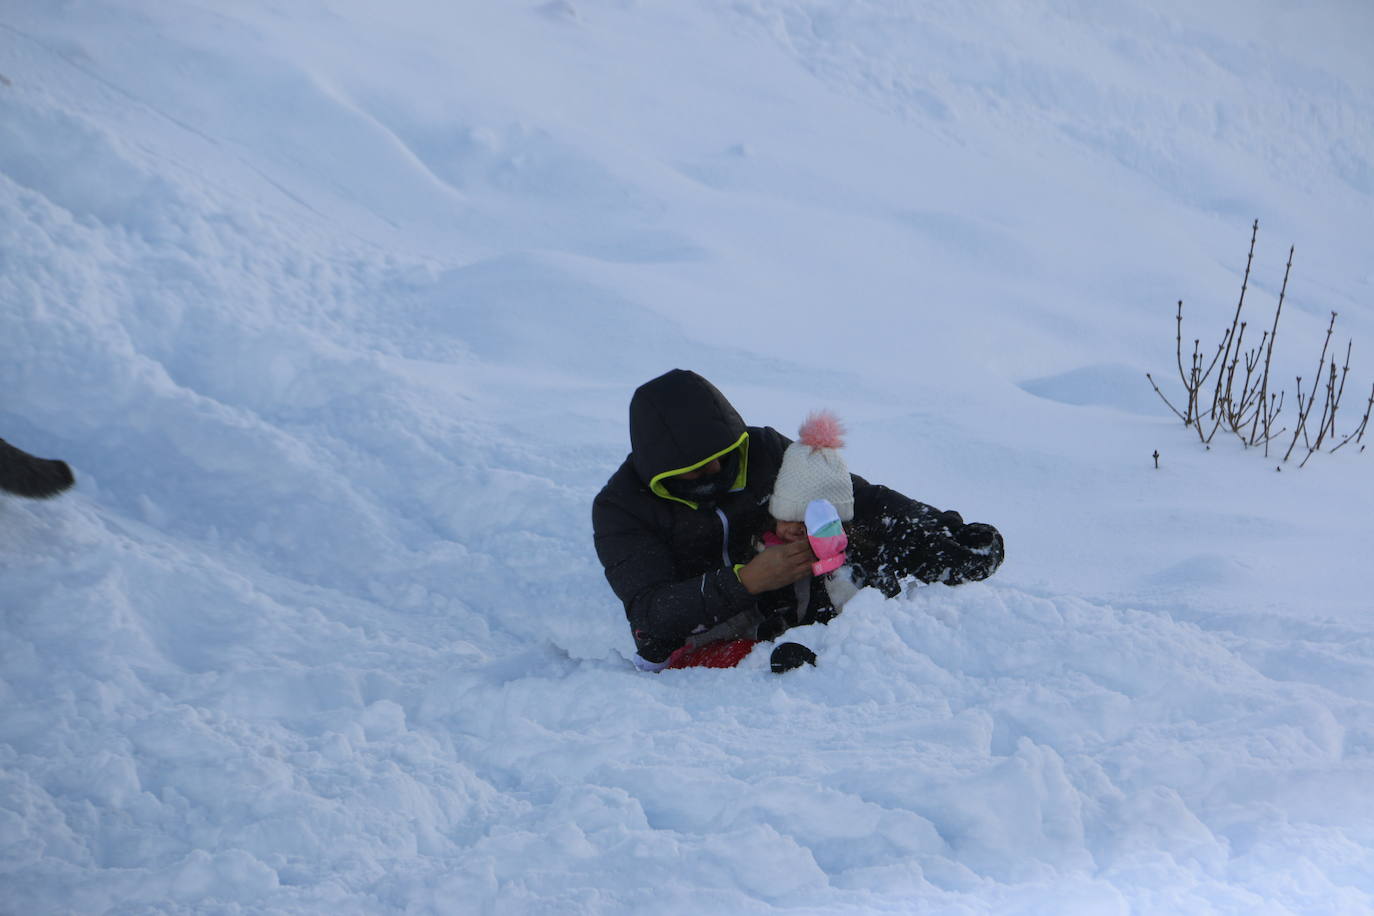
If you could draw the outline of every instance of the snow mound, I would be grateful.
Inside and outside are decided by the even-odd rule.
[[[1143,372],[1127,366],[1102,364],[1082,367],[1055,375],[1024,381],[1020,386],[1024,391],[1041,398],[1073,406],[1091,406],[1104,407],[1149,416],[1170,416],[1168,408],[1152,390]]]

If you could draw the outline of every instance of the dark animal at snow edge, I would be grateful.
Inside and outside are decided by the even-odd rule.
[[[39,458],[16,447],[0,438],[0,490],[22,497],[38,499],[51,498],[70,488],[75,482],[74,475],[66,462],[60,460]]]

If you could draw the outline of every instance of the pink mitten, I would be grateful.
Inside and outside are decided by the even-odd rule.
[[[824,575],[842,566],[846,561],[847,536],[844,531],[842,522],[834,506],[827,500],[812,500],[806,508],[805,521],[811,546],[818,559],[812,566],[813,575]]]

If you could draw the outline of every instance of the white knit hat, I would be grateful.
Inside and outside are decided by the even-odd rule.
[[[842,520],[847,521],[853,518],[854,501],[852,480],[840,450],[843,446],[844,429],[837,417],[825,410],[810,414],[800,428],[798,440],[788,446],[774,484],[770,505],[771,516],[779,521],[803,521],[807,505],[811,500],[824,499],[833,504]]]

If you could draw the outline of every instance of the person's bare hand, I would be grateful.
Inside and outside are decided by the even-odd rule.
[[[811,567],[815,557],[807,540],[802,540],[774,546],[766,549],[738,570],[740,580],[749,594],[757,594],[790,585],[811,574]]]

